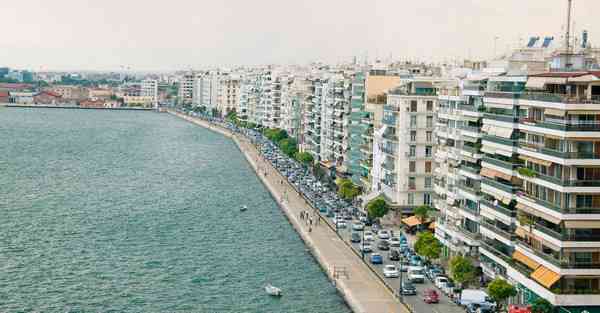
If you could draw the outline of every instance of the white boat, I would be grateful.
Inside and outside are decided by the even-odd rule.
[[[247,210],[248,209],[246,205],[244,205],[241,209],[240,207],[240,211],[243,212]]]
[[[265,286],[265,289],[266,293],[272,296],[281,296],[282,294],[282,290],[279,288],[275,287],[270,284],[269,284]]]

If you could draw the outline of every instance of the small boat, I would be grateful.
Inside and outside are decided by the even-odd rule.
[[[282,290],[279,288],[275,287],[270,284],[269,284],[265,286],[265,289],[266,293],[272,296],[282,296]]]
[[[239,211],[243,212],[247,210],[249,208],[245,205],[239,209],[241,210]]]

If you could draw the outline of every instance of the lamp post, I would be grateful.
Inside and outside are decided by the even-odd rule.
[[[399,266],[400,271],[399,284],[400,284],[399,289],[399,294],[400,302],[403,303],[403,270],[402,272],[403,266],[403,261],[404,257],[402,254],[400,257],[400,268]]]
[[[361,247],[360,245],[361,254],[363,262],[364,262],[365,255],[364,252],[364,234],[365,230],[363,228],[362,234]]]

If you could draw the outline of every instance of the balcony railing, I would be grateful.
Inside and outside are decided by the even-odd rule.
[[[506,262],[512,264],[513,260],[511,256],[512,252],[508,252],[508,254],[502,250],[503,249],[499,247],[494,243],[487,240],[483,240],[479,243],[483,248],[487,250],[496,256],[502,259]]]
[[[461,164],[460,167],[460,169],[476,175],[479,175],[481,168],[482,167],[471,165],[465,164]]]
[[[481,195],[480,187],[478,186],[468,185],[461,181],[458,185],[460,189],[462,189],[468,192],[477,196]]]
[[[518,98],[518,94],[514,92],[510,91],[486,91],[484,96],[486,97],[493,98],[500,98],[509,99]]]
[[[384,111],[399,112],[400,110],[400,108],[395,106],[388,105],[384,105]]]
[[[484,135],[483,138],[483,140],[491,141],[492,142],[509,146],[516,147],[517,147],[519,143],[517,140],[509,139],[504,138],[495,136],[488,135]]]
[[[600,104],[600,100],[594,98],[588,99],[583,97],[579,97],[574,95],[569,95],[553,93],[533,92],[523,92],[519,97],[524,100],[541,101],[545,102],[562,103],[572,103],[581,104],[585,103],[594,104]]]
[[[398,142],[398,136],[394,134],[387,134],[387,133],[382,136],[384,139],[396,142]]]
[[[512,171],[516,169],[522,164],[509,162],[486,156],[482,157],[482,161],[488,163],[507,169]]]
[[[486,228],[508,240],[513,240],[515,236],[514,232],[510,230],[506,230],[499,227],[491,221],[487,219],[483,218],[480,224],[480,226]]]
[[[514,116],[509,115],[497,114],[489,113],[485,113],[484,116],[485,119],[489,119],[493,120],[506,122],[511,123],[517,123],[519,120],[519,118]]]
[[[482,179],[482,183],[489,185],[495,188],[499,189],[508,193],[513,193],[520,189],[520,188],[521,187],[512,185],[504,184],[500,182],[484,177]]]
[[[531,125],[537,127],[546,128],[555,130],[568,131],[600,131],[600,122],[596,121],[565,122],[560,122],[559,120],[555,120],[549,121],[550,120],[543,121],[535,120],[527,118],[522,118],[518,121],[522,124],[527,125]]]
[[[558,178],[554,176],[545,175],[534,171],[535,174],[534,177],[554,184],[566,187],[600,187],[600,180],[577,180],[579,179],[574,180],[564,179]]]
[[[470,153],[475,154],[480,154],[480,147],[474,146],[470,146],[465,144],[465,145],[462,146],[462,150],[463,150]]]
[[[462,125],[459,127],[462,131],[463,130],[475,133],[480,133],[481,131],[480,127],[472,126]]]
[[[389,115],[387,115],[383,117],[382,122],[384,124],[392,126],[395,126],[397,121],[396,117]]]
[[[498,204],[498,205],[493,204],[492,202],[485,199],[480,199],[480,203],[505,215],[511,217],[516,217],[517,213],[515,210],[511,210],[502,206]]]
[[[382,152],[389,155],[395,155],[396,151],[394,147],[386,146],[382,146],[381,149]]]
[[[390,171],[394,171],[395,170],[395,166],[393,162],[384,162],[382,165],[383,168]]]
[[[547,261],[559,267],[561,267],[561,261],[555,257],[555,256],[536,249],[528,242],[524,239],[517,236],[518,237],[515,237],[520,245],[522,247],[526,250]]]
[[[600,153],[592,152],[568,152],[560,151],[553,149],[545,147],[538,143],[529,142],[521,139],[518,143],[522,148],[532,151],[547,155],[564,159],[600,159]]]

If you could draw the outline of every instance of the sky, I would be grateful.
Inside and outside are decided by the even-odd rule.
[[[494,45],[498,55],[526,40],[530,36],[562,35],[566,19],[566,0],[338,0],[174,0],[164,1],[134,0],[21,0],[17,1],[0,1],[0,34],[0,66],[34,70],[170,70],[224,66],[271,64],[302,64],[314,61],[337,62],[350,61],[354,55],[361,59],[395,59],[445,61],[461,58],[491,58],[494,54]],[[589,30],[591,43],[600,46],[600,0],[575,0],[573,13],[577,35],[584,29]]]

